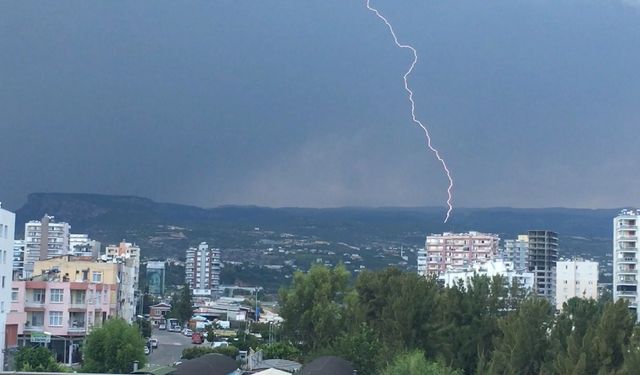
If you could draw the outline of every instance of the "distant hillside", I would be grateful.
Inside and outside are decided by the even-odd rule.
[[[17,232],[24,231],[24,221],[41,218],[45,213],[55,216],[56,220],[70,222],[73,232],[86,233],[103,242],[116,242],[124,238],[143,245],[143,255],[150,257],[182,256],[185,248],[204,240],[223,248],[241,248],[255,244],[255,238],[247,235],[255,226],[267,231],[317,237],[324,240],[362,243],[380,240],[422,244],[426,234],[447,231],[477,230],[500,234],[505,239],[531,229],[551,229],[559,232],[566,245],[574,242],[575,238],[596,239],[598,249],[606,250],[606,242],[611,236],[612,218],[620,211],[616,209],[600,209],[596,210],[555,208],[538,209],[490,208],[483,209],[461,208],[455,210],[451,222],[442,224],[443,208],[337,208],[323,209],[301,208],[269,208],[249,206],[224,206],[208,209],[178,204],[160,203],[142,197],[87,194],[35,193],[29,195],[27,203],[17,211]]]

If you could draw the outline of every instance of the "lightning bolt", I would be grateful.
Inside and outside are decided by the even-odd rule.
[[[428,148],[433,152],[442,165],[449,182],[447,190],[448,198],[446,203],[448,207],[444,222],[446,223],[449,219],[453,210],[452,201],[452,191],[454,183],[449,169],[445,161],[441,156],[439,151],[433,146],[431,136],[427,127],[416,117],[415,110],[415,103],[413,97],[414,93],[409,86],[408,81],[408,77],[412,72],[418,61],[418,57],[417,50],[410,45],[400,43],[392,26],[388,20],[376,9],[370,6],[370,0],[366,0],[366,8],[371,11],[386,24],[392,36],[397,47],[403,49],[409,49],[413,54],[413,60],[409,68],[403,76],[405,90],[407,91],[409,100],[411,105],[411,115],[413,122],[422,128],[425,134]]]

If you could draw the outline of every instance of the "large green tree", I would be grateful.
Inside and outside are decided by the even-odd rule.
[[[127,373],[132,372],[133,362],[137,360],[141,368],[146,362],[146,357],[144,353],[145,340],[142,337],[136,325],[131,325],[121,319],[110,319],[101,327],[95,329],[87,336],[83,351],[84,355],[84,362],[83,371],[88,372],[111,373]]]
[[[186,283],[181,289],[179,293],[173,295],[172,302],[172,308],[170,312],[170,316],[175,318],[179,320],[182,324],[190,320],[193,314],[193,304],[191,288]]]
[[[548,358],[549,344],[548,332],[550,331],[553,321],[553,310],[548,301],[538,297],[531,297],[521,303],[519,308],[516,312],[501,319],[499,323],[500,332],[497,338],[495,348],[487,369],[482,369],[481,373],[512,375],[531,375],[540,374],[545,365]]]
[[[431,362],[427,361],[423,352],[418,351],[398,355],[381,373],[381,375],[453,375],[462,375],[461,371],[450,368],[435,362]]]
[[[342,332],[345,326],[346,309],[343,301],[348,291],[350,276],[344,265],[339,265],[332,269],[326,267],[322,265],[314,265],[307,273],[295,272],[290,288],[280,290],[281,308],[281,315],[284,319],[283,332],[292,342],[301,343],[302,347],[308,349],[316,349],[330,346],[337,332]]]

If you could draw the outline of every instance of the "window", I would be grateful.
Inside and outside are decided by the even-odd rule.
[[[5,281],[6,277],[4,276],[2,276],[2,278],[1,285],[3,289],[5,286]]]
[[[44,303],[45,301],[45,290],[41,289],[35,289],[33,292],[33,302],[40,303]]]
[[[18,296],[19,292],[18,288],[12,288],[11,297],[11,301],[13,302],[17,302],[18,300]]]
[[[94,271],[92,275],[92,281],[98,283],[102,282],[102,272],[98,272]]]
[[[51,302],[58,303],[64,302],[63,301],[63,289],[51,289],[50,291],[51,295],[50,298]]]
[[[62,312],[58,311],[50,311],[49,314],[49,326],[59,327],[63,325],[63,319]]]
[[[5,311],[5,305],[4,301],[1,301],[0,304],[0,313],[4,313]]]

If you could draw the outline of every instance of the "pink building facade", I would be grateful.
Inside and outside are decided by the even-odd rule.
[[[116,285],[110,284],[83,282],[55,281],[28,281],[13,281],[11,293],[11,308],[7,318],[7,325],[17,325],[17,341],[25,344],[31,341],[31,336],[44,334],[50,337],[51,344],[57,342],[59,356],[65,362],[69,362],[66,353],[70,352],[69,346],[80,341],[95,327],[100,327],[108,318],[116,316]]]
[[[452,233],[446,232],[442,234],[438,234],[427,236],[424,253],[424,256],[418,255],[419,269],[423,275],[439,275],[448,269],[456,269],[475,264],[483,264],[496,258],[497,256],[500,239],[497,235],[482,233],[472,231],[465,233]]]

